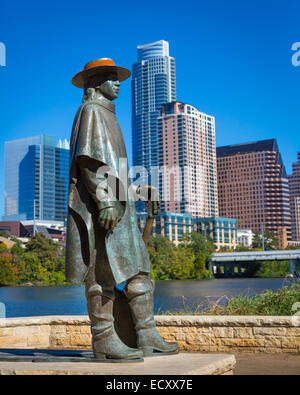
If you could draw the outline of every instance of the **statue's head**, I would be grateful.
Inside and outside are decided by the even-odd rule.
[[[88,80],[85,85],[85,92],[89,89],[91,88],[100,93],[106,98],[110,100],[115,100],[118,96],[120,86],[120,82],[118,78],[118,76],[116,72],[109,72],[111,73],[106,73],[102,75],[97,75],[88,79]]]
[[[110,59],[106,58],[103,58],[92,61],[85,65],[84,69],[75,75],[72,80],[73,85],[85,89],[85,93],[88,91],[98,92],[108,99],[113,100],[117,98],[119,92],[120,82],[125,80],[130,77],[131,74],[129,70],[122,67],[116,66],[114,62]]]

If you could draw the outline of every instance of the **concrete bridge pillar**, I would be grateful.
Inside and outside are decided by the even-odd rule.
[[[295,263],[295,268],[296,276],[299,277],[300,277],[300,260],[296,260]]]
[[[229,273],[228,272],[228,264],[226,263],[224,263],[224,277],[227,278],[228,278]]]
[[[290,260],[289,263],[289,273],[291,277],[294,277],[294,262],[295,264],[294,260]]]

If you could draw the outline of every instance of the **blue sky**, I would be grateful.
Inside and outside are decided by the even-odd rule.
[[[273,138],[277,138],[287,170],[291,172],[291,164],[296,161],[296,152],[300,150],[299,124],[300,94],[300,68],[292,65],[292,44],[300,41],[299,21],[300,5],[299,0],[269,0],[235,1],[229,0],[191,1],[119,1],[107,2],[90,0],[89,2],[56,0],[42,2],[28,1],[1,2],[0,40],[7,48],[6,66],[0,68],[0,216],[3,212],[4,141],[43,133],[69,139],[73,118],[82,97],[81,90],[70,85],[71,78],[89,61],[101,57],[112,57],[119,65],[130,68],[136,59],[136,46],[162,39],[170,42],[170,54],[176,58],[177,88],[177,99],[192,104],[200,110],[216,117],[217,146]],[[119,98],[116,102],[118,118],[125,137],[128,153],[131,158],[131,98],[130,79],[122,84]]]

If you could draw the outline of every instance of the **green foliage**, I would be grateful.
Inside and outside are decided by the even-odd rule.
[[[211,313],[215,314],[230,315],[257,315],[286,316],[293,315],[294,313],[292,309],[293,304],[299,302],[300,298],[300,286],[299,285],[292,287],[285,287],[275,292],[269,290],[265,293],[250,297],[242,297],[232,298],[225,307],[216,307]]]
[[[13,265],[13,258],[11,254],[9,253],[4,253],[0,254],[0,285],[7,285],[15,283],[17,276],[18,271],[17,267]]]
[[[52,240],[47,238],[43,234],[37,233],[37,235],[28,242],[24,250],[18,243],[13,246],[9,254],[0,252],[0,285],[8,285],[21,284],[27,282],[50,284],[57,284],[65,282],[65,263],[64,252],[60,245],[56,243]]]
[[[247,316],[291,316],[296,313],[292,309],[293,304],[299,302],[300,298],[300,284],[295,284],[288,287],[284,287],[275,292],[268,290],[264,293],[259,294],[252,297],[246,296],[241,296],[230,298],[224,296],[217,301],[212,305],[204,310],[201,310],[202,304],[191,309],[186,307],[184,311],[172,312],[172,315],[184,314],[191,315],[224,315]],[[220,304],[224,299],[228,301],[225,306]],[[168,314],[168,312],[161,311],[157,314]]]
[[[238,246],[240,245],[236,246],[235,252],[245,252],[252,251],[252,248],[250,248],[244,245]]]
[[[202,252],[200,252],[197,256],[194,262],[194,274],[195,278],[202,279],[210,279],[214,277],[211,271],[207,270],[206,267],[206,263],[205,254]]]
[[[210,259],[212,254],[215,250],[215,248],[213,240],[209,237],[204,237],[202,234],[194,232],[190,234],[186,234],[183,241],[183,245],[187,248],[187,247],[191,248],[191,249],[195,256],[196,256],[200,253],[204,254],[204,255],[206,262]]]
[[[5,243],[1,242],[0,243],[0,251],[7,250],[7,247]]]
[[[212,273],[206,269],[206,259],[209,259],[212,249],[211,244],[211,240],[207,240],[201,235],[200,239],[196,237],[189,239],[185,238],[180,246],[176,248],[172,242],[166,238],[162,236],[151,237],[149,242],[148,249],[151,265],[151,273],[153,278],[159,280],[197,279],[212,278]]]
[[[262,264],[261,265],[255,276],[262,277],[286,277],[289,273],[289,262],[287,261],[265,261],[260,263]]]
[[[26,246],[26,252],[33,252],[36,254],[40,261],[45,262],[54,261],[60,256],[59,245],[51,239],[47,238],[46,236],[41,233],[37,233],[35,237],[32,237]]]
[[[10,234],[5,231],[0,231],[0,237],[8,238],[9,239],[11,237]]]
[[[265,230],[264,235],[264,244],[265,250],[275,250],[279,248],[278,238],[277,238],[275,234],[268,230]],[[262,236],[261,232],[255,231],[254,232],[254,233],[252,245],[253,249],[257,248],[262,249]]]

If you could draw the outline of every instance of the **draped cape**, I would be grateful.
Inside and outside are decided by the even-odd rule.
[[[150,263],[148,253],[137,223],[135,204],[131,192],[132,188],[128,173],[127,155],[122,133],[115,115],[115,104],[104,98],[93,100],[88,100],[82,104],[77,113],[73,125],[70,148],[70,171],[68,205],[68,221],[66,255],[66,274],[67,280],[77,284],[82,282],[89,267],[95,264],[96,256],[108,260],[111,271],[116,284],[120,284],[140,272],[150,273]],[[103,229],[97,233],[94,227],[99,226],[95,220],[100,212],[96,202],[92,199],[86,187],[79,168],[79,157],[97,164],[98,169],[104,166],[108,166],[120,182],[123,174],[123,183],[127,200],[123,202],[125,210],[121,220],[113,231],[108,232]],[[126,174],[127,180],[124,184],[124,174]],[[74,220],[69,219],[71,214]]]

